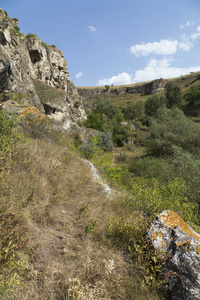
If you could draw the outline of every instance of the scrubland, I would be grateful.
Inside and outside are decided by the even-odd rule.
[[[195,111],[189,103],[198,97],[198,79],[193,88],[185,91],[181,85],[182,98],[175,98],[175,102],[169,100],[164,94],[147,99],[140,104],[132,102],[123,107],[114,105],[111,100],[103,100],[100,104],[96,103],[88,116],[88,120],[82,125],[95,129],[94,134],[83,142],[78,132],[67,135],[53,129],[52,121],[36,111],[26,111],[17,118],[0,111],[0,236],[0,299],[64,299],[96,300],[103,299],[155,299],[159,300],[171,299],[166,287],[168,279],[162,272],[162,266],[165,261],[153,249],[146,235],[149,224],[162,210],[171,209],[180,214],[199,233],[199,194],[200,172],[199,143],[200,129],[198,107]],[[84,159],[89,159],[100,171],[101,179],[111,186],[111,195],[106,194],[99,181],[94,179],[91,169]],[[131,139],[131,143],[126,143],[127,138]],[[134,122],[134,130],[129,129]],[[128,122],[124,126],[120,122]],[[180,102],[184,98],[186,103]],[[182,96],[187,94],[187,99]]]

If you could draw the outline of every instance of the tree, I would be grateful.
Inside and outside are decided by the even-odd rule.
[[[148,97],[145,103],[145,114],[149,116],[154,116],[157,111],[160,107],[161,105],[160,101],[160,97],[158,95],[155,95]]]
[[[103,130],[103,122],[101,114],[97,112],[93,112],[89,114],[87,119],[84,123],[87,128],[91,128],[101,131]]]
[[[97,103],[95,103],[95,106],[94,111],[101,114],[102,115],[104,114],[105,115],[110,119],[111,119],[117,115],[120,111],[118,107],[109,100],[105,100],[107,101],[101,101]]]
[[[167,107],[170,108],[175,107],[182,108],[184,104],[184,101],[183,96],[181,90],[181,89],[178,85],[171,83],[169,83],[166,90],[166,95],[165,93],[167,100]]]
[[[132,103],[128,103],[127,107],[123,109],[124,115],[126,120],[133,120],[137,118],[141,118],[139,117],[143,116],[144,112],[144,105],[142,101],[140,101],[134,104]]]

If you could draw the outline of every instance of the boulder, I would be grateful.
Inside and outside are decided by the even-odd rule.
[[[167,258],[164,267],[164,271],[169,278],[169,289],[171,292],[173,300],[195,300],[200,299],[200,235],[193,230],[178,214],[170,210],[168,210],[161,213],[158,217],[158,219],[152,222],[148,230],[148,235],[155,249],[159,251],[160,255]]]

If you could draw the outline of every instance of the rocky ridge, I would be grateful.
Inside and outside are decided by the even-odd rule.
[[[94,97],[102,94],[113,95],[120,95],[128,93],[129,94],[136,94],[141,93],[146,95],[150,95],[164,91],[168,82],[168,81],[161,78],[148,82],[146,82],[142,84],[136,84],[129,86],[125,86],[113,87],[115,86],[105,89],[107,88],[97,87],[92,88],[82,87],[78,87],[78,90],[83,99],[90,97]]]
[[[50,115],[57,120],[62,123],[65,130],[70,130],[73,124],[76,128],[78,119],[84,120],[86,117],[81,98],[72,82],[70,80],[67,63],[63,53],[54,45],[50,46],[41,41],[35,34],[31,34],[25,35],[21,33],[18,24],[17,18],[12,19],[8,16],[7,12],[0,8],[0,97],[1,103],[11,100],[12,107],[20,103],[23,106],[34,106],[44,113]]]

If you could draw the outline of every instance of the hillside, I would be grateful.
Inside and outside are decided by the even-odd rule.
[[[99,300],[104,299],[139,300],[182,300],[195,299],[192,293],[198,294],[200,290],[198,282],[199,274],[200,249],[198,234],[200,230],[199,203],[200,195],[200,132],[199,105],[194,105],[200,99],[200,73],[195,73],[173,79],[165,80],[161,79],[149,82],[119,87],[76,88],[70,80],[64,55],[56,46],[47,45],[32,33],[26,36],[20,32],[17,19],[11,19],[5,11],[0,9],[0,55],[2,66],[0,73],[1,104],[0,111],[0,298],[4,300],[32,299],[39,300]],[[167,249],[164,233],[154,232],[150,236],[146,233],[157,217],[165,215],[164,210],[176,218],[170,226],[170,240],[174,244]],[[166,252],[164,256],[152,246],[160,239],[165,244]],[[175,267],[170,258],[177,253],[182,255],[180,263],[183,269]],[[195,252],[195,272],[188,267],[188,254]],[[189,225],[197,231],[190,241],[187,234]],[[181,276],[191,283],[192,288],[184,285],[180,280]],[[183,228],[184,235],[180,239],[175,229]],[[182,269],[187,271],[183,276]],[[171,269],[165,269],[172,265]]]
[[[171,83],[178,84],[181,88],[184,94],[187,94],[191,88],[199,87],[199,80],[200,72],[196,72],[176,78],[166,79],[159,79],[147,82],[136,83],[131,85],[115,86],[111,86],[106,88],[104,87],[77,87],[79,93],[82,97],[84,101],[84,105],[87,110],[91,110],[92,105],[96,100],[101,101],[106,99],[111,100],[115,104],[119,106],[126,106],[130,102],[136,102],[141,100],[145,101],[149,95],[157,93],[162,94],[166,89],[167,84]]]

